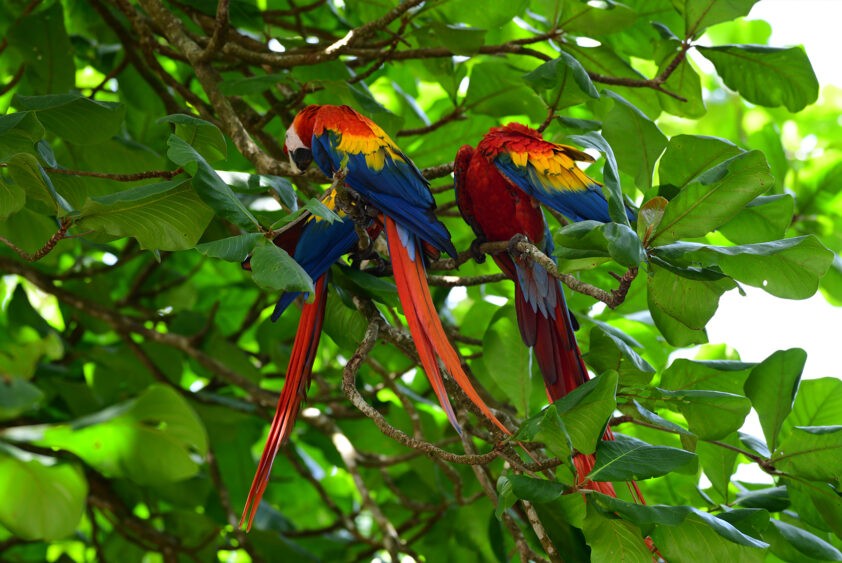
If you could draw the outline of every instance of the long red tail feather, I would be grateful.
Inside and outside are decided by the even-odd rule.
[[[408,250],[401,239],[398,226],[391,218],[385,217],[385,223],[393,270],[399,296],[406,318],[423,366],[431,385],[454,428],[461,431],[446,392],[437,358],[441,360],[450,375],[482,413],[507,435],[511,433],[491,411],[479,395],[462,368],[458,355],[449,342],[440,321],[427,284],[420,243],[415,242],[415,259],[411,258]]]
[[[326,274],[316,281],[313,302],[304,304],[295,338],[283,388],[280,395],[268,437],[251,486],[239,525],[241,528],[246,522],[246,531],[250,530],[260,502],[268,483],[273,462],[280,448],[287,440],[292,430],[300,405],[306,394],[321,333],[327,297]]]

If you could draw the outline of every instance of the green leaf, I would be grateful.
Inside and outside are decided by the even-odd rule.
[[[743,387],[752,369],[756,364],[725,360],[703,361],[694,361],[678,357],[662,374],[659,387],[670,390],[702,390],[719,391],[732,394],[743,395]]]
[[[482,368],[492,379],[507,398],[516,408],[519,414],[524,415],[529,412],[529,399],[531,391],[530,364],[530,352],[523,346],[512,347],[511,343],[520,341],[520,331],[513,306],[500,309],[492,320],[483,336],[483,355],[480,361]]]
[[[614,100],[614,104],[603,120],[603,135],[614,151],[619,169],[635,178],[636,185],[643,190],[651,188],[654,166],[667,144],[666,137],[651,120],[638,109],[620,96],[608,90],[605,95]]]
[[[17,55],[24,67],[24,74],[30,91],[41,93],[63,93],[73,88],[75,83],[75,68],[73,56],[73,48],[66,29],[62,3],[51,3],[46,9],[27,14],[13,22],[7,33],[8,45]]]
[[[693,433],[682,427],[658,415],[642,406],[637,400],[633,400],[633,402],[635,409],[642,419],[650,424],[677,434],[689,437],[694,437]]]
[[[530,417],[523,422],[512,439],[520,441],[536,441],[543,442],[551,453],[558,458],[564,460],[570,458],[573,448],[570,437],[555,405],[551,404],[537,414]]]
[[[689,430],[700,438],[706,440],[718,440],[734,432],[741,427],[751,408],[751,403],[747,398],[737,395],[723,392],[703,390],[689,390],[671,391],[658,389],[665,406],[682,414],[687,421]]]
[[[477,114],[487,115],[497,118],[507,115],[527,115],[534,121],[540,121],[544,112],[544,104],[540,97],[524,83],[521,72],[503,62],[493,61],[491,62],[482,62],[472,67],[468,89],[464,101],[464,106]]]
[[[625,563],[651,563],[653,556],[647,545],[639,528],[627,521],[612,517],[608,517],[589,507],[588,515],[583,524],[582,530],[591,549],[590,561],[621,561]]]
[[[6,161],[10,156],[20,152],[35,153],[35,144],[43,138],[45,132],[44,128],[32,112],[23,111],[7,115],[0,116],[0,161]]]
[[[59,462],[52,458],[33,455],[0,442],[0,489],[4,502],[0,504],[0,523],[17,537],[23,540],[57,540],[70,536],[79,524],[85,509],[88,486],[82,471],[74,464]]]
[[[779,470],[804,478],[819,481],[838,481],[842,475],[842,426],[796,426],[786,438],[781,440],[780,444],[770,460]]]
[[[737,458],[737,451],[727,448],[719,443],[727,444],[739,448],[740,444],[737,434],[733,433],[719,440],[717,444],[713,444],[700,440],[696,445],[695,453],[697,454],[701,467],[723,504],[729,504],[732,499],[729,488]]]
[[[631,26],[636,21],[638,14],[630,7],[624,3],[610,1],[601,3],[564,3],[564,12],[558,26],[566,32],[576,35],[585,35],[590,37],[619,32]]]
[[[190,180],[177,180],[145,185],[103,196],[88,199],[80,211],[81,220],[77,224],[84,228],[103,232],[116,237],[135,237],[143,248],[162,250],[181,250],[194,247],[209,223],[213,215],[212,210],[202,202],[191,187]]]
[[[0,177],[0,220],[4,220],[24,207],[26,197],[24,188],[16,183],[10,183],[4,182]]]
[[[626,343],[623,339],[600,327],[594,327],[590,333],[590,346],[586,359],[588,363],[598,374],[608,370],[614,370],[618,372],[620,382],[626,385],[646,385],[655,373],[655,369]]]
[[[193,186],[201,199],[224,218],[247,230],[252,230],[260,225],[257,220],[239,199],[230,187],[224,183],[215,171],[199,153],[184,140],[171,134],[167,142],[169,148],[167,154],[170,160],[183,167],[193,176]]]
[[[681,61],[662,86],[665,91],[681,96],[684,100],[677,99],[672,96],[661,94],[660,99],[661,107],[666,111],[674,115],[691,118],[700,118],[705,114],[706,110],[702,95],[701,79],[686,56]],[[660,63],[658,69],[659,76],[673,63],[680,46],[679,40],[662,42]]]
[[[813,295],[818,288],[820,278],[828,271],[834,256],[814,235],[755,244],[723,247],[681,242],[659,247],[652,253],[675,266],[710,268],[714,267],[733,279],[764,290],[774,296],[792,299],[804,299]]]
[[[519,0],[511,2],[490,3],[484,6],[479,11],[473,0],[454,0],[446,3],[439,9],[447,21],[457,21],[479,28],[493,30],[511,22],[513,18],[521,14],[528,3],[526,0]]]
[[[798,347],[783,351],[777,351],[755,367],[745,384],[745,391],[758,415],[769,449],[776,450],[779,432],[784,421],[791,411],[798,386],[807,357],[806,352]]]
[[[259,246],[254,250],[251,260],[251,266],[255,283],[262,288],[268,291],[284,292],[295,291],[311,293],[314,289],[313,281],[301,267],[282,249],[268,243]]]
[[[175,124],[175,134],[195,149],[201,156],[210,161],[221,160],[225,159],[227,155],[227,144],[223,135],[216,125],[196,117],[184,114],[174,114],[157,119],[158,124],[164,122]]]
[[[564,108],[584,102],[589,98],[599,98],[599,94],[586,71],[573,56],[565,52],[561,52],[558,58],[548,61],[523,76],[524,81],[539,93],[549,91],[547,98],[553,101],[557,99],[556,108]]]
[[[701,237],[733,218],[749,202],[770,188],[774,183],[774,179],[769,172],[769,167],[763,154],[758,151],[751,151],[731,158],[699,175],[673,198],[665,209],[663,218],[652,240],[658,240],[662,244],[683,238]]]
[[[566,490],[567,486],[557,482],[520,475],[509,475],[507,478],[511,485],[512,492],[516,498],[538,503],[546,503],[558,499]]]
[[[42,435],[33,440],[39,444],[71,451],[106,476],[127,478],[141,485],[156,485],[186,479],[197,474],[200,468],[194,454],[204,456],[207,452],[207,434],[199,418],[184,399],[169,387],[156,384],[148,388],[141,396],[71,423],[39,428]]]
[[[717,229],[735,244],[747,244],[782,239],[793,220],[795,201],[790,194],[778,194],[767,196],[761,196],[752,201],[732,219]]]
[[[227,261],[236,262],[242,262],[261,239],[265,238],[261,233],[248,233],[197,245],[196,250],[205,255],[212,258],[219,258]]]
[[[13,103],[20,110],[28,110],[35,114],[40,122],[47,130],[72,143],[80,145],[92,145],[106,141],[119,132],[125,116],[125,106],[117,103],[93,100],[76,93],[36,96],[15,96]]]
[[[789,435],[793,427],[800,426],[825,426],[842,425],[842,381],[836,378],[828,377],[801,381],[797,391],[794,404],[780,431],[779,441]]]
[[[273,73],[255,76],[248,76],[243,78],[227,79],[219,84],[219,92],[227,96],[239,96],[256,94],[260,94],[268,90],[275,88],[278,84],[289,80],[289,75],[285,73]],[[180,114],[176,114],[168,117],[174,117]]]
[[[780,48],[754,45],[726,45],[713,47],[697,47],[700,54],[712,62],[723,81],[730,88],[738,92],[748,101],[763,106],[770,107],[785,106],[790,112],[797,112],[818,99],[819,84],[807,55],[801,47]]]
[[[674,136],[670,139],[659,163],[659,178],[661,183],[679,189],[683,189],[692,181],[705,171],[726,160],[745,152],[728,140],[716,137],[683,134]]]
[[[842,561],[842,553],[834,546],[808,531],[779,520],[772,519],[771,523],[786,541],[796,548],[800,552],[809,557],[823,561]]]
[[[729,21],[747,15],[753,6],[758,0],[672,0],[673,5],[678,12],[684,17],[686,37],[699,37],[704,29],[715,24]]]
[[[482,29],[447,24],[439,22],[431,22],[428,27],[435,45],[445,47],[451,51],[454,55],[471,55],[476,54],[485,42],[486,30]]]
[[[13,419],[26,412],[32,409],[42,401],[44,397],[43,393],[39,388],[20,377],[11,377],[6,374],[0,382],[0,417],[0,421],[5,420]],[[3,350],[4,355],[7,350]]]
[[[786,486],[776,486],[753,491],[749,491],[738,495],[735,501],[738,505],[748,508],[755,508],[764,509],[770,512],[779,512],[786,509],[790,504]]]
[[[654,446],[632,437],[616,434],[614,440],[604,440],[600,442],[596,452],[596,463],[587,478],[594,481],[637,481],[659,476],[675,471],[686,473],[695,473],[697,469],[697,458],[696,454],[680,449],[664,446]]]
[[[706,549],[715,548],[720,549],[719,540],[723,539],[736,545],[764,549],[767,544],[743,533],[728,522],[691,506],[644,505],[628,502],[598,493],[593,493],[589,498],[596,508],[608,515],[615,515],[640,527],[644,534],[652,534],[658,549],[664,549],[658,538],[663,537],[661,533],[671,530],[689,521],[693,526],[715,532],[719,539],[714,539],[712,544],[706,545]],[[703,544],[676,542],[676,547]],[[664,557],[673,558],[665,552]],[[671,544],[674,539],[672,535],[669,539]],[[676,560],[683,560],[680,556]]]
[[[588,381],[553,403],[564,423],[574,448],[580,453],[589,454],[595,451],[607,423],[616,406],[616,391],[618,380],[618,374],[612,371],[608,371]]]
[[[554,237],[557,249],[555,256],[567,260],[576,260],[584,258],[603,257],[609,256],[622,265],[629,267],[637,267],[645,258],[645,253],[640,241],[635,232],[627,225],[616,223],[604,223],[586,220],[569,224],[557,231]]]
[[[9,173],[15,184],[23,189],[28,200],[34,200],[44,204],[35,209],[49,214],[56,214],[61,215],[73,209],[70,205],[55,189],[50,179],[34,155],[26,153],[19,153],[10,158],[8,162]]]
[[[734,282],[724,277],[718,280],[692,279],[686,276],[693,272],[688,271],[686,275],[679,275],[652,263],[647,281],[647,291],[649,306],[653,313],[656,309],[687,327],[694,330],[702,330],[718,308],[719,299],[724,292],[735,287]],[[660,323],[658,317],[654,317],[656,325],[664,334],[671,343],[671,333],[663,330],[669,327]]]

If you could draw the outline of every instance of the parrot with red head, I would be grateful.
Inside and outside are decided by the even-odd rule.
[[[245,522],[247,530],[251,528],[259,504],[268,482],[273,462],[280,448],[288,439],[308,387],[321,334],[327,299],[327,280],[330,267],[342,256],[352,251],[359,239],[354,222],[336,207],[335,192],[331,189],[321,199],[327,208],[339,214],[335,221],[329,221],[306,212],[295,221],[287,225],[274,237],[273,242],[292,256],[314,281],[312,301],[303,303],[301,315],[293,343],[284,383],[269,432],[240,522],[241,527]],[[275,322],[301,292],[285,292],[278,300],[271,317]],[[370,236],[376,237],[380,227],[372,223],[368,227]],[[248,259],[243,265],[245,269],[251,269]]]
[[[441,251],[457,256],[448,231],[435,215],[435,203],[426,180],[414,164],[375,123],[347,106],[310,105],[297,114],[286,133],[284,146],[293,168],[301,172],[314,162],[326,176],[341,175],[346,189],[354,192],[365,206],[380,213],[373,223],[385,231],[399,298],[423,368],[441,405],[454,429],[461,431],[443,383],[442,365],[479,410],[505,434],[511,433],[491,411],[477,392],[463,368],[458,355],[449,342],[440,321],[427,284],[424,260],[425,251]],[[246,521],[250,527],[268,480],[274,458],[290,431],[309,378],[324,313],[325,275],[331,264],[351,250],[358,239],[352,219],[344,218],[341,222],[321,224],[315,219],[280,241],[316,282],[314,301],[304,306],[285,383],[264,451],[248,497],[241,524]],[[297,294],[284,294],[279,301],[273,317],[278,316]]]
[[[577,167],[576,162],[593,162],[593,157],[572,147],[545,141],[538,131],[519,124],[510,124],[503,127],[491,128],[474,150],[470,145],[461,146],[457,154],[454,171],[456,198],[461,214],[474,231],[480,242],[508,241],[517,235],[523,235],[549,257],[553,255],[553,242],[541,208],[542,203],[574,221],[587,220],[610,221],[607,202],[598,184]],[[494,261],[515,284],[515,306],[519,328],[524,343],[534,351],[550,401],[554,402],[588,380],[589,376],[574,334],[574,321],[567,308],[561,284],[537,263],[524,261],[505,253],[493,254]],[[594,456],[579,454],[574,459],[579,477],[583,480],[593,467]],[[585,485],[616,497],[611,483],[592,482]],[[613,438],[609,428],[605,437]]]

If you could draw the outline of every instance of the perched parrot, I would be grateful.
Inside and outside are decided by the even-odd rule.
[[[437,397],[454,428],[461,431],[444,386],[439,359],[451,376],[481,412],[506,434],[511,433],[494,415],[473,387],[445,333],[432,300],[426,280],[424,252],[436,249],[457,256],[448,231],[435,215],[435,203],[426,180],[412,162],[376,124],[347,106],[311,105],[300,111],[286,133],[284,147],[294,168],[302,172],[313,160],[326,176],[344,173],[344,184],[359,196],[364,203],[380,213],[372,228],[385,230],[398,294],[423,367]],[[312,218],[275,241],[291,254],[316,282],[313,302],[304,305],[284,385],[269,435],[240,521],[250,527],[268,480],[275,455],[288,436],[307,386],[323,321],[326,293],[325,276],[331,264],[354,247],[358,239],[353,221],[349,218],[331,223]],[[272,316],[276,319],[298,294],[283,294]]]
[[[509,241],[516,235],[524,235],[548,256],[553,256],[553,242],[540,205],[545,204],[573,221],[585,220],[610,221],[607,203],[598,184],[576,166],[575,161],[593,162],[590,156],[574,148],[545,141],[539,132],[519,124],[511,124],[490,129],[475,149],[465,144],[457,153],[454,171],[456,198],[462,216],[475,232],[479,242]],[[533,349],[544,380],[549,399],[554,402],[588,380],[589,376],[574,335],[574,322],[567,308],[561,284],[537,263],[524,263],[503,252],[492,257],[499,267],[516,285],[515,308],[523,342]],[[579,478],[583,480],[593,467],[594,456],[578,455],[574,460]],[[587,483],[590,488],[615,496],[611,483]],[[609,428],[605,437],[613,438]]]
[[[300,405],[306,394],[321,333],[327,296],[327,282],[329,267],[342,256],[352,251],[358,240],[354,222],[335,206],[335,192],[331,190],[322,198],[324,205],[339,214],[341,218],[332,222],[306,213],[287,226],[272,241],[292,256],[314,281],[314,293],[312,301],[304,303],[286,372],[286,377],[265,446],[241,517],[240,526],[244,524],[250,529],[259,504],[268,482],[274,458],[291,433]],[[274,322],[300,293],[296,292],[286,292],[279,299],[271,317]],[[369,234],[375,238],[379,232],[379,226],[372,224],[369,228]],[[247,260],[243,267],[251,269]]]

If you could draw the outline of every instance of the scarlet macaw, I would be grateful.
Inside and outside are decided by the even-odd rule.
[[[589,219],[610,222],[607,203],[597,183],[576,166],[575,161],[593,162],[590,156],[574,148],[545,141],[539,132],[519,124],[510,124],[503,127],[493,128],[483,138],[475,150],[469,145],[462,146],[457,153],[454,172],[457,203],[463,217],[481,241],[508,241],[516,235],[524,235],[549,257],[553,255],[553,241],[539,204],[543,203],[575,221]],[[522,339],[527,346],[533,348],[550,400],[555,401],[590,379],[575,338],[573,322],[566,305],[561,284],[537,263],[524,263],[501,252],[492,257],[504,273],[516,283],[515,308]],[[593,467],[594,457],[578,455],[574,460],[581,481]],[[616,497],[612,484],[599,482],[587,486]],[[613,438],[609,428],[605,437]]]
[[[506,434],[511,433],[496,417],[477,393],[463,369],[458,356],[445,335],[427,285],[423,251],[430,246],[456,257],[456,252],[446,228],[435,216],[435,203],[426,180],[414,164],[375,123],[346,106],[310,105],[298,113],[286,134],[284,147],[294,168],[302,171],[314,161],[324,174],[331,176],[343,170],[345,185],[358,194],[366,204],[383,213],[379,221],[385,230],[399,297],[423,367],[437,397],[454,428],[461,431],[445,389],[439,364],[439,358],[451,376],[481,412]],[[272,461],[290,431],[309,377],[323,317],[325,298],[324,274],[333,262],[352,249],[357,239],[352,221],[346,219],[332,224],[305,224],[295,245],[294,257],[316,281],[315,300],[304,306],[287,373],[287,377],[264,451],[248,497],[241,524],[247,518],[250,526],[269,477]],[[296,296],[285,294],[279,301],[273,317],[277,317]]]
[[[259,504],[269,480],[272,464],[280,448],[287,440],[291,432],[302,401],[306,394],[321,333],[327,297],[327,279],[330,266],[353,249],[358,239],[353,221],[335,207],[335,192],[331,191],[324,196],[323,203],[340,215],[340,219],[330,222],[307,213],[291,224],[286,226],[273,242],[292,256],[314,281],[314,293],[312,301],[303,305],[286,373],[286,377],[278,402],[268,437],[241,517],[240,526],[245,522],[250,529]],[[285,292],[279,299],[271,317],[274,322],[300,293],[296,292]],[[369,233],[375,237],[380,228],[372,224]]]

